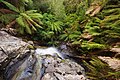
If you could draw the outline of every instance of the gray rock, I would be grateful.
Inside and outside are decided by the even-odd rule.
[[[67,59],[63,60],[55,57],[46,56],[46,58],[44,60],[45,63],[44,64],[45,69],[46,67],[45,71],[44,76],[43,74],[42,80],[54,80],[50,78],[51,76],[52,78],[55,77],[58,79],[56,80],[86,80],[84,68],[75,62],[71,60]],[[57,79],[53,79],[55,80]],[[51,75],[52,74],[54,75]]]
[[[21,55],[25,53],[24,52],[26,49],[28,45],[29,44],[23,41],[21,41],[23,40],[10,35],[4,31],[0,31],[0,70],[1,70],[7,66],[11,60],[11,59],[16,58]]]

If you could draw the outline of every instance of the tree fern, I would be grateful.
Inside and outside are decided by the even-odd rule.
[[[24,32],[22,31],[25,31],[30,34],[32,34],[33,31],[31,30],[37,31],[37,28],[42,28],[41,25],[42,23],[40,19],[43,18],[42,14],[38,13],[37,10],[31,10],[25,11],[25,3],[30,1],[26,0],[24,0],[19,3],[22,4],[18,7],[20,8],[18,8],[11,4],[5,1],[2,1],[9,9],[15,11],[13,12],[18,12],[15,14],[14,15],[18,16],[13,19],[16,20],[17,24],[18,22],[18,26],[19,24],[21,28],[18,29],[21,30],[19,29],[23,30],[19,32],[22,33]],[[6,15],[5,17],[7,17]]]

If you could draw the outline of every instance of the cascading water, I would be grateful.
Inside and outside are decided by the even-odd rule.
[[[54,47],[50,47],[45,49],[38,48],[35,50],[35,54],[44,55],[46,55],[57,56],[60,57],[62,59],[64,59],[64,55],[57,50],[58,49]]]

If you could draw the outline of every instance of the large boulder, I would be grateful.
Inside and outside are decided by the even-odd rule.
[[[23,40],[10,35],[4,31],[0,31],[0,70],[6,69],[5,68],[13,58],[17,58],[16,57],[24,54],[26,52],[24,52],[26,49],[28,45],[29,44],[23,41],[21,41]]]

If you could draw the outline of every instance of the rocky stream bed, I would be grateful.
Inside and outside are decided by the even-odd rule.
[[[10,35],[4,31],[0,31],[0,80],[85,80],[87,79],[85,75],[85,71],[83,67],[79,64],[73,61],[74,60],[66,59],[62,59],[56,56],[48,56],[46,55],[42,56],[38,54],[35,54],[35,51],[29,49],[30,44],[26,42],[22,41],[23,40]]]
[[[83,63],[79,64],[74,61],[75,60],[69,59],[62,59],[57,56],[53,56],[45,55],[42,56],[38,54],[35,54],[35,50],[32,50],[28,47],[32,45],[28,42],[26,42],[22,41],[22,39],[9,35],[8,33],[4,31],[0,31],[0,80],[89,80],[86,76],[85,69],[81,66],[82,64]],[[102,57],[98,57],[107,63],[110,63],[111,68],[118,68],[115,70],[119,71],[120,65],[120,60],[110,60],[111,58]],[[110,62],[111,61],[113,62]]]

